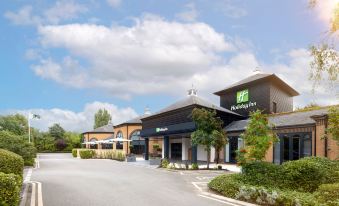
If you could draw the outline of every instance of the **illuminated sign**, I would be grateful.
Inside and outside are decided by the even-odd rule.
[[[249,94],[248,89],[244,89],[246,90],[238,91],[237,93],[236,100],[237,104],[245,102],[248,102],[249,100]]]
[[[156,128],[156,132],[163,132],[168,130],[168,128],[164,127],[166,128]]]
[[[249,93],[248,89],[244,89],[246,90],[238,91],[236,94],[236,105],[231,105],[231,111],[233,111],[241,109],[248,109],[248,108],[256,106],[256,104],[258,103],[249,101]]]

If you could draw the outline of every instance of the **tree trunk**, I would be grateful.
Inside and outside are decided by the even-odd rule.
[[[220,155],[220,151],[218,149],[216,152],[216,156],[215,160],[216,158],[216,163],[219,164]]]
[[[209,169],[210,159],[210,155],[211,151],[209,149],[207,152],[207,169]]]

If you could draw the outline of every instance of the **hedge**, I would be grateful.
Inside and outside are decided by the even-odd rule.
[[[73,157],[77,157],[77,153],[78,149],[72,149],[72,155]]]
[[[339,181],[338,183],[330,184],[325,184],[321,185],[315,193],[315,196],[320,202],[325,203],[330,206],[338,206],[339,204]]]
[[[7,174],[0,172],[0,205],[12,206],[16,206],[19,204],[20,198],[20,194],[22,182],[21,178],[19,175],[11,174]]]
[[[222,175],[215,178],[210,182],[208,183],[208,187],[213,190],[218,192],[228,197],[235,198],[238,193],[241,186],[244,185],[240,178],[243,177],[239,174],[231,174],[227,175]]]
[[[22,157],[12,152],[2,149],[0,149],[0,172],[7,173],[7,174],[12,173],[17,175],[22,176],[23,174],[24,161]]]
[[[94,157],[95,152],[93,150],[87,149],[82,149],[84,150],[80,150],[79,153],[81,159],[89,159]]]
[[[0,131],[0,149],[5,149],[15,153],[21,156],[24,160],[24,164],[28,166],[33,166],[34,162],[34,158],[36,157],[36,149],[33,145],[32,143],[28,143],[27,141],[27,137],[25,136],[21,136],[15,135],[7,131]]]

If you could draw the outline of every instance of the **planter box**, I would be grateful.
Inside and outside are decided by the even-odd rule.
[[[161,159],[159,158],[155,159],[150,159],[149,162],[150,165],[160,165],[161,161]]]
[[[136,156],[126,156],[126,162],[136,162]]]

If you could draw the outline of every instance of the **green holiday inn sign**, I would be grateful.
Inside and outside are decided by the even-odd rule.
[[[250,109],[248,108],[256,106],[256,102],[253,102],[249,101],[249,93],[248,89],[244,89],[246,90],[237,91],[236,96],[236,105],[232,105],[230,109],[231,109],[231,111],[242,109]]]
[[[246,90],[239,91],[237,92],[237,96],[236,100],[237,104],[245,102],[248,102],[249,98],[249,94],[248,89],[244,89]]]

